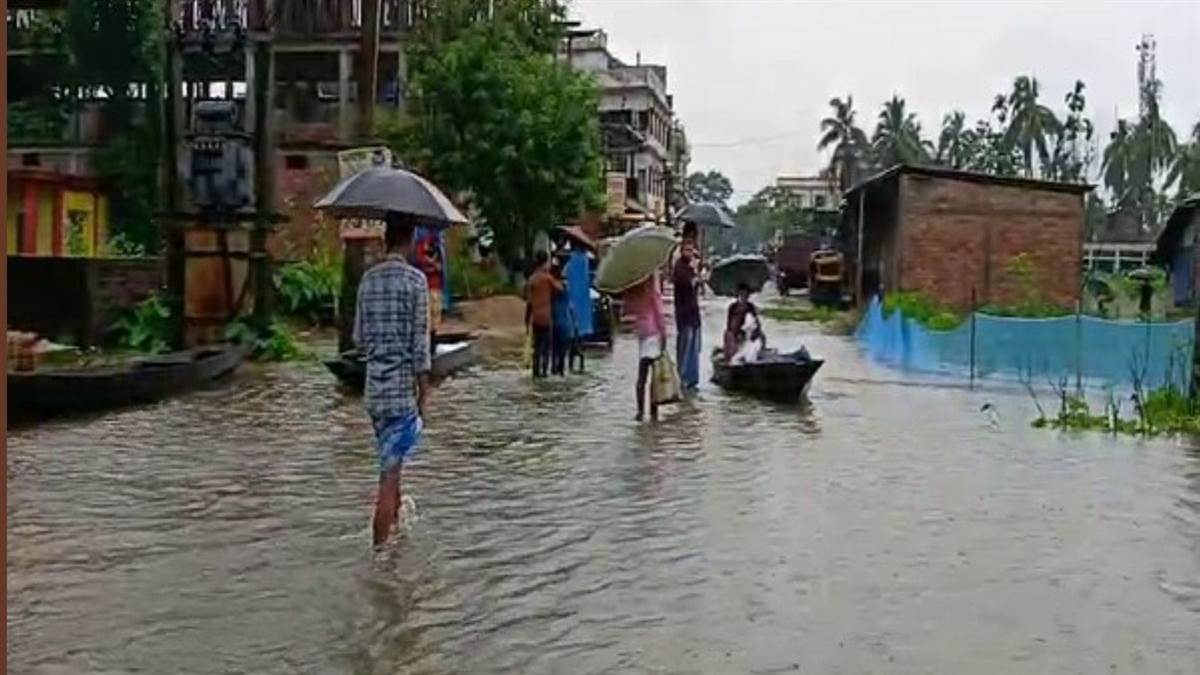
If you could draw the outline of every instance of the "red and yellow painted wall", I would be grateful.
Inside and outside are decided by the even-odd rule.
[[[40,170],[15,170],[7,173],[8,197],[6,214],[8,254],[25,255],[94,257],[102,254],[109,230],[109,199],[94,179]]]

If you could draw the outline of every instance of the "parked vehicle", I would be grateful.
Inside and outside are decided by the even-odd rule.
[[[814,306],[821,306],[835,308],[841,308],[842,302],[844,271],[844,259],[841,253],[830,249],[821,249],[811,254],[810,261],[810,299]]]
[[[819,248],[819,242],[816,238],[806,234],[794,234],[787,236],[775,255],[776,279],[776,284],[779,294],[786,296],[790,290],[807,287],[809,283],[809,274],[811,253]]]

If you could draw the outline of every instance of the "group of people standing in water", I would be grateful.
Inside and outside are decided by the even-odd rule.
[[[559,250],[552,256],[541,250],[535,258],[533,270],[527,281],[525,323],[532,339],[532,375],[536,380],[552,375],[564,376],[568,369],[582,371],[585,363],[579,339],[591,332],[591,323],[587,256],[581,251]]]
[[[684,394],[694,392],[699,388],[702,345],[702,315],[699,302],[703,281],[700,271],[700,258],[696,243],[694,227],[686,227],[677,258],[671,268],[671,280],[674,294],[675,354],[680,384]],[[636,421],[643,421],[646,410],[647,388],[655,364],[667,349],[667,333],[663,299],[659,289],[659,280],[657,274],[624,294],[623,299],[626,313],[633,317],[635,334],[638,340],[637,380],[635,385]],[[721,351],[722,357],[734,363],[752,361],[765,344],[765,336],[758,321],[758,310],[750,300],[750,288],[742,284],[738,289],[738,298],[729,306]],[[658,406],[651,395],[649,405],[650,419],[657,420]]]

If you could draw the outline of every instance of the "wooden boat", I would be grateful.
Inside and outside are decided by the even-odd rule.
[[[44,417],[105,410],[154,402],[214,383],[233,374],[248,354],[248,347],[236,345],[215,345],[138,359],[112,366],[65,368],[51,368],[30,372],[11,372],[7,374],[9,413],[19,416]]]
[[[473,338],[464,334],[437,335],[437,352],[431,363],[431,376],[437,379],[445,378],[478,362],[480,357]],[[338,379],[343,385],[355,391],[360,391],[364,388],[366,369],[365,362],[356,351],[345,351],[336,358],[325,361],[325,365]],[[452,336],[459,339],[451,340]]]
[[[742,392],[775,401],[789,403],[798,401],[806,395],[813,378],[824,360],[808,358],[803,352],[779,354],[771,350],[764,351],[754,363],[731,365],[726,362],[721,349],[713,351],[712,359],[713,373],[712,381],[727,390]]]

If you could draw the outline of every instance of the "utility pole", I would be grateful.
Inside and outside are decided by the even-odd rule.
[[[273,27],[264,16],[260,24],[251,26],[250,38],[253,46],[253,82],[248,82],[248,97],[253,96],[254,133],[253,140],[256,213],[250,236],[250,260],[254,294],[254,318],[263,326],[270,319],[273,290],[269,257],[266,244],[271,218],[274,212],[275,166],[275,147],[272,121],[274,106],[273,98],[274,80]]]
[[[360,58],[358,78],[358,135],[361,140],[368,141],[373,138],[373,117],[375,101],[377,93],[380,19],[380,0],[362,0],[362,21],[359,52]]]
[[[171,313],[169,342],[172,349],[182,349],[184,344],[184,306],[185,260],[183,225],[172,217],[183,208],[178,163],[183,103],[180,97],[182,85],[182,54],[178,38],[171,26],[180,15],[180,0],[168,0],[164,29],[166,35],[163,79],[166,87],[166,96],[160,103],[163,107],[163,151],[161,177],[165,198],[164,211],[172,216],[163,220],[166,276],[166,300]]]

